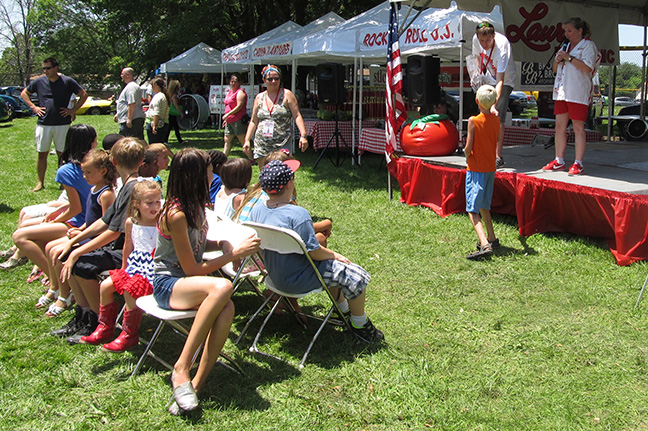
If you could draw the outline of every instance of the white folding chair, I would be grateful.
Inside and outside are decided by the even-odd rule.
[[[207,210],[206,215],[209,227],[207,239],[213,241],[225,240],[235,246],[256,233],[253,229],[244,226],[229,219],[223,219],[218,216],[211,210]],[[219,270],[222,276],[232,281],[233,287],[233,291],[236,292],[240,286],[246,283],[258,294],[261,295],[255,280],[265,275],[264,269],[257,256],[249,256],[242,261],[240,267],[235,270],[232,262],[225,265]],[[212,260],[222,255],[221,251],[211,251],[203,254],[203,260]]]
[[[151,350],[157,341],[162,330],[167,324],[178,334],[186,338],[188,336],[190,327],[185,325],[180,321],[194,318],[196,314],[196,310],[167,310],[159,307],[153,295],[148,295],[138,298],[136,301],[137,306],[148,315],[160,320],[150,340],[148,341],[140,336],[140,343],[145,344],[145,348],[136,366],[131,375],[131,377],[137,374],[147,356],[151,357],[170,370],[173,370],[173,366],[161,358]],[[239,374],[243,374],[242,370],[231,357],[222,352],[219,355],[224,359],[229,362],[229,365],[224,363],[219,360],[218,363],[226,368]],[[204,346],[200,346],[192,359],[193,364]]]
[[[298,317],[288,298],[298,299],[307,295],[324,291],[330,300],[331,305],[325,317],[321,319],[321,323],[310,343],[299,364],[299,369],[303,367],[312,347],[327,323],[332,323],[338,325],[342,324],[350,330],[350,325],[348,319],[340,310],[337,304],[337,298],[334,298],[313,261],[310,257],[303,241],[299,235],[292,230],[253,222],[244,222],[243,224],[254,229],[261,240],[260,249],[276,252],[282,254],[299,254],[304,256],[310,264],[321,285],[315,289],[303,294],[296,294],[285,292],[282,287],[273,281],[271,272],[266,276],[265,283],[268,289],[279,296],[274,305],[264,320],[249,350],[253,352],[276,358],[281,360],[281,358],[262,352],[258,349],[258,342],[264,328],[280,302],[283,301],[297,318]],[[253,315],[246,324],[235,344],[239,343],[252,322],[269,303],[275,295],[270,295]],[[331,316],[336,311],[342,322],[331,320]],[[299,318],[296,319],[305,327]],[[342,291],[338,291],[339,296]]]

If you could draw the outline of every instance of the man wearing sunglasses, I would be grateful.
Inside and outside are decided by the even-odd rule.
[[[88,96],[87,92],[73,79],[57,72],[59,69],[57,59],[50,57],[44,60],[42,69],[44,74],[31,82],[21,93],[21,97],[38,117],[35,131],[36,147],[38,152],[37,167],[38,182],[32,191],[38,191],[44,188],[44,179],[47,167],[47,158],[53,141],[59,158],[64,150],[67,133],[76,112],[84,103]],[[29,96],[33,93],[37,94],[39,106],[34,105]],[[70,109],[69,105],[73,95],[79,96]]]
[[[498,137],[496,153],[496,165],[498,169],[505,165],[502,156],[502,149],[504,134],[504,124],[506,120],[509,98],[515,84],[516,76],[515,63],[512,56],[511,46],[506,36],[495,31],[494,26],[488,22],[482,22],[477,26],[472,45],[472,54],[477,57],[478,64],[482,85],[487,84],[496,87],[497,99],[494,107],[500,117],[500,132]]]

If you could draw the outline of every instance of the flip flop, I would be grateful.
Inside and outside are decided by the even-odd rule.
[[[37,268],[33,269],[26,281],[27,283],[31,283],[35,281],[44,275],[43,271],[41,269]]]

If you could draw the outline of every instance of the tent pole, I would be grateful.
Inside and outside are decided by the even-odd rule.
[[[460,143],[463,137],[463,111],[464,93],[463,89],[464,75],[464,60],[463,47],[466,40],[461,40],[459,48],[460,52],[460,60],[459,64],[460,68],[459,73],[459,104],[458,127]]]
[[[361,137],[362,132],[363,118],[363,107],[364,101],[363,94],[364,72],[364,62],[362,56],[360,59],[360,66],[359,89],[359,132]],[[358,154],[358,164],[361,165],[361,156],[362,155]]]
[[[610,142],[612,133],[612,118],[613,111],[611,108],[611,104],[613,99],[611,99],[612,91],[611,91],[614,78],[614,74],[613,74],[615,67],[614,65],[609,65],[608,89],[608,110],[607,137],[607,141]]]
[[[643,18],[644,23],[643,28],[643,42],[642,65],[642,86],[640,92],[641,101],[640,110],[640,114],[642,121],[645,121],[646,112],[645,111],[645,104],[646,96],[645,92],[646,72],[646,49],[647,42],[648,44],[646,31],[648,26],[648,18],[645,14]]]
[[[222,117],[224,113],[225,106],[224,105],[224,65],[221,61],[221,71],[220,88],[221,92],[220,96],[221,96],[219,113],[218,116],[218,122],[217,127],[220,128],[222,124]]]
[[[291,85],[292,91],[295,95],[297,90],[296,85],[296,67],[297,63],[295,58],[293,58],[291,64]],[[295,142],[293,138],[292,145],[292,153],[295,153],[296,149],[295,146]],[[295,130],[295,125],[293,119],[293,130]]]
[[[355,150],[356,136],[356,122],[357,118],[356,116],[357,106],[356,108],[357,100],[357,83],[358,61],[358,57],[354,57],[353,76],[353,93],[352,116],[352,154]],[[354,165],[356,160],[352,157],[351,164]]]

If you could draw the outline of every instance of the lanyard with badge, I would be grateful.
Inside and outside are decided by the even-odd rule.
[[[263,129],[262,133],[264,137],[272,138],[274,133],[274,121],[267,121],[263,123]],[[278,91],[273,102],[272,108],[268,106],[268,95],[266,91],[266,97],[264,100],[270,116],[271,117],[274,109],[279,98],[281,91]]]

